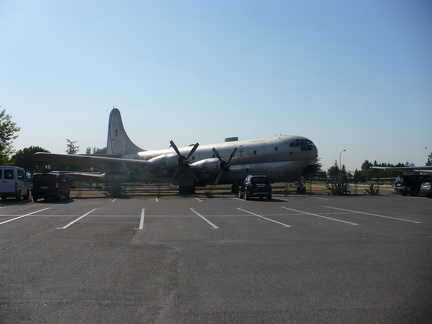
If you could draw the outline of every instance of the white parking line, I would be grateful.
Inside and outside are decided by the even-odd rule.
[[[267,218],[258,214],[256,214],[252,212],[239,208],[236,208],[239,210],[252,215],[266,220],[272,222],[282,225],[284,227],[291,227],[291,226],[274,220]]]
[[[219,228],[203,216],[201,215],[192,208],[189,209],[192,211],[201,218],[205,221],[212,226],[213,229],[219,229]]]
[[[338,219],[328,217],[312,213],[310,213],[293,209],[285,207],[281,207],[281,208],[296,212],[303,214],[304,214],[317,217],[326,219],[335,221],[340,222],[346,223],[352,225],[358,225],[357,223],[353,223],[351,222],[345,221]]]
[[[50,208],[45,208],[43,209],[29,213],[12,219],[10,219],[6,221],[1,222],[0,225],[2,225],[6,223],[11,222],[18,219],[29,216],[42,211],[49,209]]]
[[[141,214],[140,224],[138,229],[141,230],[143,229],[144,225],[144,220],[145,210],[143,207]]]
[[[72,225],[81,219],[85,217],[97,209],[96,207],[95,209],[94,209],[87,213],[81,216],[72,222],[61,228],[56,228],[59,229],[65,229]]]
[[[323,206],[323,207],[333,209],[349,212],[360,214],[362,214],[377,217],[385,218],[389,219],[402,221],[414,223],[419,224],[422,222],[415,221],[399,218],[381,215],[364,212],[357,211],[353,210],[339,208],[327,206]]]

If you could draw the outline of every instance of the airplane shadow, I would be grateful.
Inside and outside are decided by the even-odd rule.
[[[43,198],[34,203],[39,204],[51,204],[62,205],[69,204],[75,201],[73,200],[75,199],[63,199],[59,200],[55,199],[48,199]]]
[[[0,206],[1,207],[8,206],[19,205],[23,205],[31,203],[33,201],[30,199],[26,199],[28,200],[21,199],[17,200],[12,198],[13,199],[6,199],[1,201]]]
[[[251,198],[248,200],[244,202],[250,202],[269,203],[279,203],[283,202],[286,203],[286,200],[279,199],[277,198],[273,198],[270,200],[269,200],[265,198],[262,199],[258,198]],[[237,198],[240,200],[244,200],[245,199]]]

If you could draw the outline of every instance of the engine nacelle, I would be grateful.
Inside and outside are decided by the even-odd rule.
[[[215,158],[211,158],[203,160],[193,163],[190,165],[193,171],[197,173],[201,173],[213,175],[217,175],[219,173],[220,169],[220,163],[219,159]]]
[[[101,175],[101,180],[105,182],[123,182],[136,181],[137,179],[137,175],[133,172],[106,172]]]
[[[155,157],[147,161],[151,162],[154,170],[174,170],[178,165],[178,158],[177,154],[164,154]]]

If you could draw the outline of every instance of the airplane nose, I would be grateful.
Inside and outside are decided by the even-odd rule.
[[[318,150],[316,146],[315,145],[313,152],[314,152],[314,156],[316,160],[318,157]]]

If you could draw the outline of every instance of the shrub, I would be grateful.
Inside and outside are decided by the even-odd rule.
[[[350,185],[346,178],[342,177],[338,177],[330,180],[326,185],[326,187],[329,192],[329,194],[336,196],[340,196],[349,195],[350,193],[349,189]]]
[[[379,187],[378,185],[370,184],[369,189],[365,189],[365,194],[370,195],[379,195]]]

